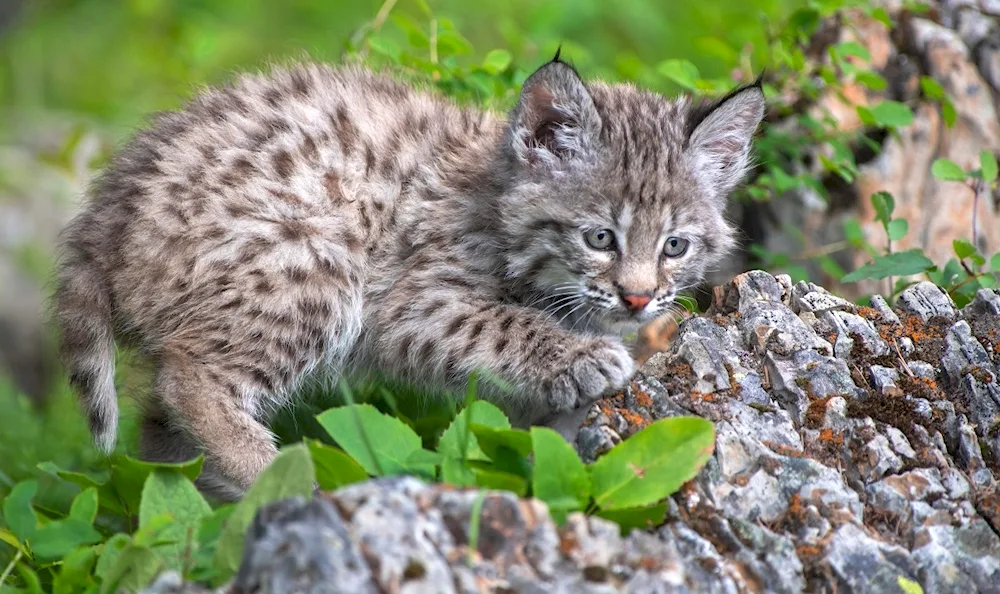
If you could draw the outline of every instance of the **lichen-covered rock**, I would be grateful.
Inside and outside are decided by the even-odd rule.
[[[820,286],[782,282],[756,270],[719,289],[710,314],[683,322],[669,350],[650,359],[626,391],[596,403],[576,439],[581,457],[590,462],[657,418],[694,414],[714,421],[717,445],[704,470],[671,500],[667,522],[655,529],[622,536],[612,523],[575,514],[561,527],[554,526],[543,503],[491,492],[482,502],[477,541],[470,543],[470,517],[479,492],[425,484],[413,478],[385,479],[352,486],[310,501],[287,501],[262,509],[249,532],[244,562],[229,592],[628,592],[697,593],[897,592],[900,577],[918,582],[926,592],[975,594],[1000,591],[1000,486],[997,482],[1000,416],[997,382],[1000,291],[982,291],[961,312],[935,287],[914,284],[892,310],[881,298],[868,307],[849,306],[829,298]],[[147,591],[165,594],[200,594],[205,592],[168,574]],[[834,344],[846,336],[853,346],[840,352]],[[893,347],[910,339],[911,349]]]

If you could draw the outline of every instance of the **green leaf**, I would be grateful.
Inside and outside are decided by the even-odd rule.
[[[914,117],[911,109],[906,105],[900,102],[891,100],[885,100],[870,109],[870,113],[875,122],[881,126],[898,128],[907,126],[913,122]]]
[[[922,76],[920,79],[920,84],[922,91],[927,98],[937,101],[940,101],[947,98],[944,90],[938,82],[929,76]]]
[[[386,476],[414,472],[420,474],[433,473],[433,467],[425,464],[408,465],[407,460],[416,451],[422,449],[421,439],[412,429],[400,420],[382,413],[369,404],[356,404],[330,409],[317,416],[318,421],[343,450],[358,462],[372,476]]]
[[[476,485],[476,477],[475,472],[466,465],[464,461],[448,456],[443,459],[441,467],[442,473],[442,482],[456,486],[464,487]]]
[[[148,585],[165,566],[165,560],[149,547],[129,543],[114,559],[101,585],[101,594],[109,594],[120,591],[135,592]]]
[[[80,492],[74,499],[68,516],[91,525],[96,518],[99,505],[97,488],[91,487]]]
[[[489,470],[477,470],[475,473],[477,485],[485,488],[499,490],[509,491],[523,497],[527,494],[528,486],[528,482],[524,477],[514,474],[501,471]]]
[[[657,72],[681,86],[690,90],[696,90],[696,81],[701,77],[697,67],[691,61],[684,59],[668,59],[658,64],[656,68]]]
[[[509,51],[502,49],[493,49],[485,57],[482,64],[483,69],[492,74],[497,74],[506,70],[512,61],[512,57]]]
[[[881,222],[885,228],[887,227],[895,206],[894,198],[890,193],[883,191],[872,194],[871,201],[876,214],[876,220]]]
[[[4,500],[3,505],[3,515],[6,525],[17,537],[21,542],[25,542],[32,538],[38,529],[38,518],[32,506],[31,502],[37,492],[38,485],[37,480],[32,479],[20,482],[14,487]]]
[[[53,594],[69,594],[97,586],[91,574],[97,559],[95,548],[89,546],[75,549],[63,558],[58,573],[53,581]]]
[[[606,510],[645,506],[659,501],[676,491],[682,484],[695,476],[711,455],[715,439],[714,427],[710,421],[695,417],[673,417],[656,421],[613,448],[590,467],[594,499],[599,507]]]
[[[861,44],[855,41],[845,41],[831,46],[830,51],[838,57],[843,58],[851,56],[860,58],[866,61],[870,61],[871,57],[869,51]]]
[[[920,249],[912,249],[907,251],[897,252],[883,256],[876,257],[874,261],[865,265],[845,276],[841,281],[847,283],[868,279],[876,280],[892,276],[907,276],[924,272],[934,267],[934,263],[925,256]]]
[[[886,79],[874,72],[868,71],[860,71],[855,74],[855,80],[872,90],[877,91],[883,90],[888,87]]]
[[[995,155],[990,151],[984,150],[980,152],[980,163],[983,180],[988,184],[990,184],[997,179],[998,173],[998,165]]]
[[[438,443],[438,451],[443,455],[461,459],[463,450],[463,440],[469,440],[464,450],[466,459],[487,460],[487,456],[480,447],[474,434],[466,428],[468,422],[481,425],[499,429],[510,429],[509,421],[502,411],[494,405],[486,401],[476,400],[457,414],[452,422],[442,435]]]
[[[261,474],[232,512],[220,537],[216,554],[216,561],[219,569],[227,573],[234,573],[239,565],[243,551],[244,536],[259,508],[263,505],[294,496],[310,498],[315,480],[315,471],[309,451],[305,445],[297,444],[283,448],[272,462]]]
[[[634,529],[647,530],[656,527],[664,522],[669,504],[664,501],[650,506],[598,511],[597,515],[618,524],[623,535]]]
[[[957,112],[953,104],[950,100],[944,100],[941,105],[942,117],[947,127],[952,128],[957,120]]]
[[[1000,272],[1000,251],[991,257],[990,262],[990,270],[994,272]]]
[[[117,533],[105,541],[101,547],[97,563],[94,570],[94,574],[100,579],[105,580],[114,566],[118,557],[127,547],[131,540],[129,536],[123,533]]]
[[[157,469],[175,470],[193,481],[200,475],[204,460],[203,455],[191,461],[179,463],[156,463],[137,460],[128,456],[122,455],[113,457],[110,482],[124,506],[127,513],[138,513],[142,494],[147,478]]]
[[[866,238],[863,230],[860,224],[856,219],[849,218],[844,220],[843,227],[845,237],[850,244],[856,247],[860,247],[866,244]]]
[[[965,259],[977,253],[977,248],[969,241],[962,239],[955,239],[953,242],[953,248],[956,255],[959,259]]]
[[[68,517],[60,520],[51,522],[40,527],[31,540],[32,553],[39,558],[52,560],[60,558],[79,546],[99,543],[102,539],[101,534],[96,531],[89,522],[85,522],[72,517]]]
[[[45,591],[42,586],[42,583],[37,574],[27,563],[19,563],[16,568],[19,576],[26,586],[26,590],[25,591],[31,594],[45,594]]]
[[[533,496],[544,501],[549,506],[550,512],[557,523],[562,524],[568,512],[585,509],[589,502],[591,489],[590,480],[587,469],[572,446],[558,433],[552,429],[541,427],[533,427],[530,433],[533,444],[535,463],[532,480],[532,492]]]
[[[890,221],[886,227],[887,233],[890,240],[897,241],[905,237],[909,230],[908,221],[904,219],[895,219]]]
[[[170,514],[174,520],[159,533],[164,544],[156,549],[164,558],[169,569],[182,570],[186,562],[196,551],[198,543],[196,537],[201,521],[212,513],[211,508],[189,479],[176,470],[157,469],[149,476],[145,485],[139,510],[139,522],[140,528],[147,526],[153,517],[163,514]]]
[[[370,476],[357,462],[341,450],[315,440],[307,439],[306,443],[314,462],[317,482],[322,489],[332,491],[346,485],[367,480]]]
[[[903,592],[903,594],[925,594],[919,583],[902,576],[897,577],[897,583]]]
[[[496,459],[499,448],[506,448],[525,458],[532,452],[532,441],[531,434],[526,431],[518,429],[500,429],[478,424],[472,424],[471,428],[483,450],[492,461]]]
[[[957,164],[947,159],[939,158],[934,161],[932,165],[931,171],[934,177],[940,180],[947,181],[965,181],[966,177],[965,171]]]

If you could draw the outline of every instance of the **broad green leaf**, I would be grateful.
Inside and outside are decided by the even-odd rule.
[[[118,492],[111,483],[110,479],[111,475],[110,471],[105,472],[98,476],[83,473],[64,470],[51,462],[43,462],[37,465],[39,469],[85,489],[93,487],[98,490],[100,506],[113,515],[120,516],[130,515],[123,505]]]
[[[6,543],[16,550],[20,550],[23,554],[27,554],[29,552],[22,547],[22,543],[13,532],[5,528],[0,528],[0,542]]]
[[[528,483],[526,479],[518,475],[500,471],[482,470],[475,471],[476,480],[476,484],[481,487],[498,490],[510,491],[522,497],[526,495],[528,490]]]
[[[657,72],[681,86],[690,90],[696,90],[696,82],[700,77],[698,69],[693,63],[685,59],[668,59],[659,63],[656,68]]]
[[[860,247],[866,243],[866,238],[863,230],[858,221],[852,218],[849,218],[844,220],[843,228],[845,237],[850,244],[856,247]]]
[[[476,486],[476,477],[475,472],[471,469],[461,460],[448,456],[443,459],[441,467],[442,471],[442,482],[456,486]]]
[[[695,476],[711,455],[715,439],[714,427],[710,421],[695,417],[673,417],[656,421],[616,446],[590,466],[594,500],[601,509],[607,510],[646,506],[657,502],[675,492],[682,484]]]
[[[130,543],[131,539],[127,534],[121,533],[117,533],[106,540],[101,546],[97,563],[94,570],[94,574],[99,578],[105,580],[115,564],[117,559]]]
[[[996,158],[992,151],[984,150],[980,152],[980,162],[982,178],[988,184],[989,184],[996,180],[998,175],[998,166]]]
[[[991,257],[990,262],[990,269],[995,272],[1000,272],[1000,251]]]
[[[38,518],[32,506],[31,502],[37,492],[38,484],[35,479],[20,482],[14,487],[4,500],[3,505],[3,518],[7,526],[17,537],[22,542],[27,541],[33,537],[38,528]]]
[[[471,428],[484,452],[493,460],[499,448],[504,447],[524,457],[528,456],[532,451],[532,441],[531,434],[526,431],[518,429],[499,429],[474,423]]]
[[[541,427],[533,427],[530,433],[533,445],[535,463],[532,478],[532,495],[549,505],[550,512],[557,523],[562,524],[568,512],[585,509],[590,499],[591,485],[587,469],[572,446],[558,433],[552,429]]]
[[[925,256],[920,249],[912,249],[907,251],[897,252],[875,258],[873,262],[867,264],[845,276],[840,282],[855,282],[865,279],[877,280],[891,276],[907,276],[924,272],[929,269],[934,267],[934,263]]]
[[[900,102],[891,100],[885,100],[870,109],[870,113],[875,122],[882,126],[898,128],[911,124],[914,118],[912,110],[906,105]]]
[[[883,7],[880,6],[873,9],[870,16],[874,19],[880,22],[888,28],[892,28],[892,20],[887,10]]]
[[[318,421],[343,450],[361,465],[372,476],[387,476],[412,472],[424,474],[433,472],[433,467],[426,465],[409,465],[406,460],[416,451],[422,448],[421,439],[412,429],[400,420],[382,413],[369,404],[356,404],[330,409],[317,416]]]
[[[370,476],[357,462],[341,450],[318,441],[309,439],[306,443],[312,457],[315,468],[317,482],[322,489],[332,491],[346,485],[367,480]]]
[[[935,178],[946,181],[964,181],[966,178],[966,173],[959,165],[947,159],[939,158],[934,161],[932,165],[931,171]]]
[[[648,506],[609,510],[598,510],[597,515],[618,524],[623,535],[634,529],[648,530],[663,523],[665,519],[668,506],[666,501]]]
[[[953,248],[956,255],[959,259],[965,259],[977,253],[977,248],[969,241],[962,239],[953,240]]]
[[[511,63],[512,57],[509,51],[502,49],[493,49],[485,57],[482,64],[483,69],[492,74],[497,74],[504,71]]]
[[[460,459],[463,452],[463,440],[467,440],[465,451],[466,459],[475,459],[484,460],[488,458],[479,446],[475,436],[466,426],[469,422],[499,429],[510,429],[510,423],[502,411],[494,405],[486,401],[476,400],[457,414],[452,422],[442,435],[438,443],[438,453]]]
[[[902,219],[894,219],[889,222],[886,228],[889,239],[893,241],[897,241],[905,237],[909,230],[908,220]]]
[[[880,191],[871,195],[871,202],[876,214],[876,220],[880,221],[884,227],[888,225],[895,207],[894,197],[889,192]]]
[[[179,463],[156,463],[137,460],[127,456],[116,456],[112,461],[112,472],[110,481],[128,512],[137,513],[140,505],[142,493],[146,480],[157,469],[175,470],[193,481],[200,475],[204,460],[203,455],[191,461]]]
[[[166,562],[158,553],[149,547],[129,543],[115,558],[101,585],[101,594],[109,594],[122,591],[135,592],[140,590],[147,585],[165,568]]]
[[[243,552],[244,536],[259,508],[263,505],[294,496],[310,497],[314,486],[315,472],[312,459],[306,446],[301,443],[283,448],[272,462],[261,474],[232,512],[220,537],[216,554],[216,562],[222,572],[233,573],[238,568]]]
[[[95,587],[96,583],[91,575],[97,558],[95,548],[89,546],[75,549],[63,558],[58,573],[53,581],[53,594],[68,594]]]
[[[164,545],[157,547],[157,552],[163,556],[169,569],[180,570],[196,551],[198,543],[196,537],[201,521],[213,511],[191,481],[176,470],[158,469],[148,476],[143,492],[139,512],[139,522],[140,528],[146,527],[153,517],[166,513],[171,514],[173,521],[159,534]]]
[[[52,560],[60,558],[79,546],[99,543],[102,539],[101,535],[88,523],[72,517],[69,517],[40,526],[30,541],[33,554],[39,558]]]
[[[97,516],[98,506],[98,493],[96,488],[90,487],[80,492],[74,499],[68,516],[79,521],[92,525]]]

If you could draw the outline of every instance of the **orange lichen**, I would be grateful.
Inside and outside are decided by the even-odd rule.
[[[820,430],[818,439],[823,442],[829,443],[833,445],[839,446],[843,444],[845,440],[843,433],[835,432],[829,428],[825,428]]]

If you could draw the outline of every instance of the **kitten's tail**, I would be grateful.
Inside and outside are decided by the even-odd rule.
[[[106,454],[112,453],[115,447],[118,421],[118,406],[114,380],[114,342],[112,324],[111,301],[97,264],[85,248],[80,247],[75,236],[83,225],[79,219],[67,229],[65,249],[58,273],[58,284],[55,296],[55,318],[61,329],[60,352],[69,374],[69,380],[87,416],[95,444],[99,450]]]

